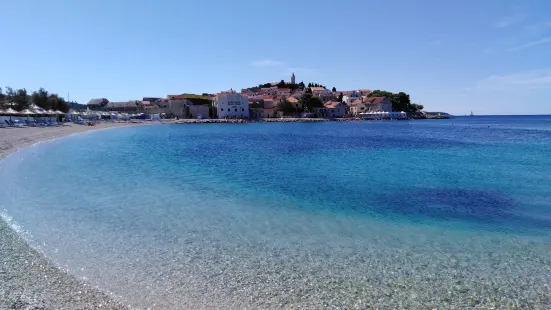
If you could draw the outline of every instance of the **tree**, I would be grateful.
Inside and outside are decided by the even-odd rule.
[[[289,115],[295,115],[297,111],[297,110],[293,105],[293,104],[284,99],[276,105],[275,110],[275,112],[280,112],[284,115],[288,116]]]
[[[370,97],[387,97],[391,100],[392,106],[394,111],[415,112],[421,111],[424,107],[422,105],[412,104],[411,103],[409,94],[403,93],[405,92],[400,92],[396,94],[386,91],[376,90],[367,95]]]
[[[48,97],[49,95],[47,91],[42,88],[39,89],[39,90],[32,93],[31,97],[31,101],[36,105],[42,108],[47,110],[50,109]]]
[[[338,97],[338,101],[341,102],[343,102],[343,93],[341,92]]]
[[[322,101],[319,97],[312,95],[311,91],[309,92],[305,92],[301,98],[300,101],[305,109],[306,109],[310,112],[314,112],[316,108],[323,107],[323,103]]]
[[[332,90],[333,93],[337,91],[335,87],[333,87]]]
[[[414,104],[410,105],[416,110],[411,112],[415,112],[422,111],[424,108],[424,106],[420,104]]]
[[[307,87],[309,88],[313,87],[312,83],[308,83],[308,86]]]
[[[281,80],[277,85],[278,88],[285,88],[286,86],[286,84],[284,80]]]
[[[3,93],[3,91],[1,87],[0,88],[0,107],[3,107],[5,96]]]
[[[5,104],[6,103],[10,103],[14,102],[16,96],[16,92],[11,88],[12,87],[6,86],[6,92],[4,95]]]
[[[379,90],[375,90],[373,91],[366,96],[371,97],[388,97],[389,99],[394,97],[394,94],[390,92],[386,91]]]
[[[323,102],[320,97],[316,96],[313,96],[310,101],[308,107],[309,109],[313,111],[314,109],[315,108],[324,107]]]
[[[22,88],[24,89],[18,89],[15,93],[15,97],[13,101],[16,105],[15,106],[16,109],[20,111],[29,107],[28,101],[28,97],[26,89]]]
[[[396,111],[414,112],[415,109],[411,104],[409,95],[403,92],[399,92],[398,94],[394,94],[394,97],[392,98],[393,110]]]
[[[61,97],[56,94],[50,94],[48,97],[47,101],[47,105],[49,109],[63,111],[61,112],[66,112],[69,110],[69,106],[65,101],[65,99]]]
[[[304,89],[305,87],[304,81],[303,83],[302,81],[298,84],[299,88],[300,89]]]

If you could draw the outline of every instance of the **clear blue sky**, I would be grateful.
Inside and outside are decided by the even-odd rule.
[[[144,96],[164,96],[168,94],[214,92],[251,86],[288,78],[294,70],[298,81],[316,82],[342,90],[364,88],[408,92],[414,102],[424,104],[427,110],[465,114],[472,110],[477,114],[522,114],[551,113],[551,1],[462,0],[458,1],[426,0],[377,1],[357,0],[280,1],[178,0],[101,0],[89,1],[67,0],[3,0],[0,11],[0,85],[35,90],[42,87],[83,103],[92,98],[105,97],[113,101],[140,99]]]

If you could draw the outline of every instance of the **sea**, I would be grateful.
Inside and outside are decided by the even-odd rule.
[[[41,143],[7,156],[0,164],[0,208],[4,217],[33,245],[62,269],[137,309],[329,309],[402,308],[406,309],[451,308],[551,308],[551,116],[474,116],[440,120],[174,125],[139,126],[95,131]]]

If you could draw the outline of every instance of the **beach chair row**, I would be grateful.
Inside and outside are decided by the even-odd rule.
[[[25,123],[12,121],[13,120],[4,120],[4,124],[0,124],[2,128],[3,127],[45,127],[60,126],[64,126],[64,124],[60,122],[49,120],[36,121],[32,120],[25,120]]]

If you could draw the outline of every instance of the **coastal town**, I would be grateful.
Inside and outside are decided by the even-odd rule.
[[[127,121],[132,120],[171,120],[177,123],[184,123],[280,121],[372,120],[394,120],[436,118],[449,118],[448,113],[436,112],[425,112],[422,105],[411,103],[409,95],[403,92],[395,93],[379,90],[362,89],[352,90],[338,90],[334,87],[330,89],[318,83],[297,82],[294,72],[288,81],[271,82],[252,87],[244,88],[238,91],[232,89],[214,94],[205,93],[199,94],[184,93],[180,94],[169,94],[164,97],[144,97],[140,100],[111,101],[106,98],[91,99],[86,105],[67,101],[56,94],[49,94],[43,88],[29,96],[24,88],[16,91],[10,88],[0,99],[0,126],[51,125],[58,125],[64,122],[87,123],[103,120]]]
[[[339,91],[334,88],[330,90],[323,86],[316,83],[297,83],[293,72],[289,81],[284,81],[262,84],[256,87],[243,88],[240,92],[235,90],[222,91],[216,94],[170,94],[165,97],[144,97],[140,100],[133,100],[118,102],[109,101],[107,98],[91,99],[86,106],[88,110],[105,112],[128,113],[135,116],[142,115],[147,118],[210,119],[232,119],[255,120],[279,118],[327,119],[354,118],[404,119],[413,114],[421,115],[422,106],[409,107],[408,111],[397,110],[388,96],[376,96],[379,91],[373,92],[367,89]]]

